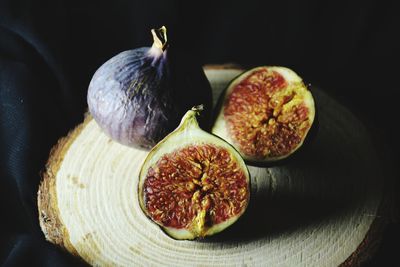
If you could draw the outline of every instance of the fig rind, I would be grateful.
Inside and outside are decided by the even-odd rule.
[[[124,145],[144,149],[150,149],[158,142],[179,125],[180,120],[187,110],[193,106],[203,103],[205,111],[203,113],[203,127],[209,127],[212,105],[212,92],[211,87],[200,65],[196,65],[192,58],[188,56],[182,56],[182,52],[167,43],[166,29],[163,27],[157,30],[152,30],[154,41],[153,46],[124,51],[113,57],[100,66],[91,79],[88,90],[87,99],[89,111],[97,123],[110,138]]]
[[[312,94],[304,84],[301,78],[293,71],[285,67],[269,66],[261,66],[244,72],[232,80],[221,96],[217,108],[217,113],[214,124],[212,128],[212,133],[222,138],[233,145],[239,151],[241,155],[248,163],[261,164],[266,164],[282,160],[290,156],[301,147],[306,139],[308,133],[312,127],[315,116],[315,104]],[[285,93],[294,93],[295,99],[281,105],[281,110],[285,109],[284,105],[299,106],[305,107],[306,117],[305,124],[300,133],[295,132],[300,130],[294,127],[294,133],[299,135],[295,136],[297,140],[293,141],[294,145],[292,145],[290,139],[283,139],[282,142],[286,142],[290,144],[290,149],[286,149],[286,153],[278,154],[263,152],[258,153],[250,152],[246,147],[252,146],[253,150],[260,151],[269,151],[265,144],[252,144],[253,141],[242,137],[249,133],[252,129],[243,127],[240,132],[243,133],[241,137],[234,136],[236,133],[232,131],[232,124],[228,121],[225,115],[228,103],[232,93],[238,85],[259,71],[275,72],[285,80],[279,84],[280,88],[270,95],[282,96],[286,97]],[[246,110],[244,113],[247,117],[241,123],[244,125],[256,124],[253,128],[261,127],[259,121],[253,122],[255,116]],[[272,118],[276,123],[281,113],[265,116],[262,112],[268,124]],[[253,107],[259,105],[263,108],[259,102],[266,101],[266,97],[253,102]],[[275,146],[280,145],[272,140],[271,145]],[[290,113],[287,108],[284,112]],[[276,109],[269,112],[275,113]],[[261,110],[266,113],[268,110]],[[281,146],[285,148],[285,143]],[[249,95],[254,92],[248,92]]]
[[[138,194],[140,207],[149,219],[161,227],[166,234],[175,239],[182,240],[190,240],[213,235],[223,230],[234,223],[246,210],[250,197],[250,174],[244,161],[239,154],[231,145],[220,138],[206,132],[199,128],[196,118],[198,110],[192,109],[186,113],[177,129],[168,135],[151,150],[145,160],[139,173]],[[205,220],[207,215],[205,209],[198,209],[194,219],[185,227],[179,228],[167,226],[153,218],[146,205],[146,200],[145,183],[149,170],[155,166],[164,155],[168,155],[185,148],[193,146],[201,146],[208,145],[220,148],[227,151],[235,165],[243,174],[246,185],[244,189],[246,193],[245,199],[238,213],[232,215],[224,221],[214,224],[209,225]]]

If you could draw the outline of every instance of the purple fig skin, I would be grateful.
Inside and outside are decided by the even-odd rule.
[[[204,108],[202,124],[205,129],[209,127],[212,105],[212,94],[210,85],[201,67],[196,67],[183,57],[169,58],[169,48],[162,50],[154,46],[124,51],[105,62],[95,73],[89,85],[87,100],[90,113],[104,132],[114,140],[124,145],[145,149],[149,149],[179,125],[180,120],[187,110],[196,105],[203,104]]]

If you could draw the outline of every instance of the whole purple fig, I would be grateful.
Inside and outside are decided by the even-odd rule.
[[[178,51],[171,52],[167,40],[166,29],[163,25],[160,29],[151,29],[154,40],[152,47],[144,47],[122,52],[105,62],[95,73],[89,85],[87,100],[90,113],[106,134],[119,143],[133,147],[149,149],[179,125],[180,120],[187,110],[194,106],[201,104],[204,106],[204,116],[200,122],[203,128],[207,129],[211,114],[212,104],[212,94],[210,85],[201,67],[194,64],[190,61],[190,57],[179,55]]]

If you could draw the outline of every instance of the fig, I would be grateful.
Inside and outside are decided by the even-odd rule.
[[[140,206],[144,213],[168,235],[173,238],[180,240],[184,239],[189,240],[213,235],[225,229],[236,221],[246,210],[250,195],[250,175],[244,161],[236,150],[227,142],[201,129],[196,119],[202,107],[195,107],[188,111],[184,116],[178,128],[171,133],[160,142],[150,151],[143,164],[139,175],[138,192]]]
[[[210,85],[201,67],[193,62],[190,57],[183,55],[167,42],[166,28],[164,26],[159,29],[151,29],[154,41],[153,46],[139,48],[122,52],[105,62],[94,74],[88,88],[87,100],[90,113],[102,130],[114,140],[122,144],[138,148],[148,149],[152,147],[170,132],[177,127],[184,113],[193,106],[204,103],[204,109],[202,121],[204,127],[208,127],[210,119],[212,104],[212,93]]]
[[[268,163],[287,158],[301,147],[307,135],[313,124],[315,115],[315,107],[313,97],[311,93],[297,74],[288,68],[275,66],[263,66],[248,70],[232,80],[219,99],[217,115],[211,131],[233,145],[247,162],[254,163]]]

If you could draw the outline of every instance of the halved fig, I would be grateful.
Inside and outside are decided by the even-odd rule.
[[[149,218],[158,225],[171,237],[177,239],[192,239],[210,236],[223,230],[234,223],[244,212],[248,204],[250,195],[250,175],[246,165],[240,155],[230,144],[219,138],[200,129],[196,119],[201,107],[196,107],[186,113],[177,129],[172,132],[156,145],[149,153],[142,166],[139,176],[138,194],[140,207]]]
[[[233,80],[222,95],[220,100],[218,114],[212,132],[232,144],[247,162],[266,163],[286,158],[297,150],[303,143],[314,121],[315,113],[314,101],[311,93],[297,74],[288,68],[272,66],[262,66],[244,72]]]

